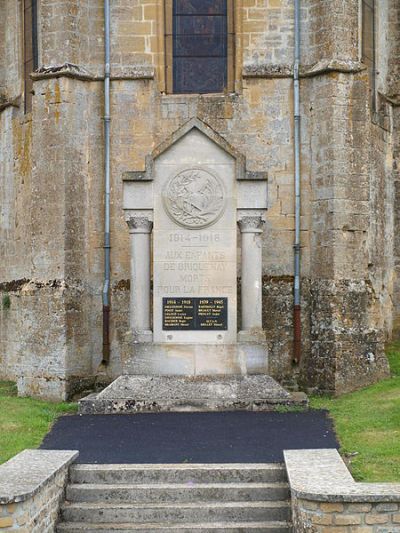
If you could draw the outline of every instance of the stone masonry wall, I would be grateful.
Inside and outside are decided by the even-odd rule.
[[[300,368],[292,367],[293,334],[292,299],[294,225],[293,166],[293,2],[289,0],[235,0],[235,93],[223,95],[171,95],[165,93],[164,5],[161,0],[121,0],[111,3],[111,175],[111,230],[112,252],[111,363],[107,371],[110,379],[120,373],[129,316],[129,234],[122,212],[122,172],[145,170],[145,157],[192,116],[205,121],[246,157],[248,171],[268,171],[268,210],[264,236],[263,259],[264,322],[270,353],[271,374],[285,382],[339,393],[388,375],[382,347],[399,318],[392,313],[393,295],[399,292],[398,259],[395,223],[399,217],[393,198],[398,191],[399,140],[393,126],[399,122],[397,108],[387,101],[373,118],[368,97],[370,81],[358,59],[359,23],[357,2],[303,0],[301,13],[302,51],[302,289],[303,359]],[[39,72],[34,78],[33,114],[23,115],[23,105],[0,109],[0,248],[0,376],[19,380],[20,393],[64,398],[93,381],[101,362],[101,298],[103,267],[103,2],[99,0],[41,1],[39,5]],[[6,47],[0,48],[0,90],[17,104],[23,102],[21,70],[21,14],[18,1],[1,0],[3,17],[0,26]],[[394,0],[381,15],[392,38],[382,43],[380,60],[388,64],[380,89],[394,98],[399,91],[395,75],[399,47],[398,28],[393,22],[399,11]]]
[[[40,492],[34,495],[26,501],[4,505],[0,505],[0,528],[2,532],[7,532],[16,531],[20,533],[53,533],[58,519],[59,509],[60,504],[63,499],[68,470],[58,473],[51,482],[47,483]]]
[[[400,162],[400,107],[397,107],[394,111],[393,117],[394,127],[394,153],[393,162],[394,184],[394,203],[395,207],[394,216],[394,224],[395,228],[394,235],[394,282],[393,299],[395,311],[394,314],[394,331],[397,338],[400,338]]]
[[[12,101],[20,99],[21,88],[19,62],[19,53],[20,45],[19,40],[22,26],[18,2],[10,2],[7,0],[1,0],[0,5],[2,16],[2,20],[0,27],[2,38],[0,68],[1,75],[0,88],[0,96],[1,94],[0,104],[1,106],[1,100]]]
[[[385,135],[385,110],[379,110],[375,117],[372,111],[370,93],[372,82],[358,60],[358,13],[356,3],[322,2],[312,12],[315,26],[322,27],[327,15],[324,9],[332,10],[330,17],[333,21],[326,33],[327,46],[323,52],[326,58],[342,64],[342,72],[332,72],[326,76],[313,78],[313,88],[310,92],[311,182],[313,208],[311,242],[311,352],[304,371],[305,382],[327,392],[345,392],[353,389],[355,384],[363,386],[389,374],[384,352],[384,342],[391,334],[392,303],[391,298],[393,223],[392,169],[385,163],[392,158],[391,138]],[[343,19],[348,24],[348,32],[344,35]]]
[[[385,83],[383,90],[392,100],[392,114],[389,119],[391,122],[393,135],[392,139],[393,147],[393,151],[392,158],[388,157],[388,163],[392,165],[393,172],[394,222],[394,257],[393,302],[395,311],[393,318],[394,320],[393,327],[396,338],[400,339],[400,100],[399,96],[400,92],[400,38],[389,40],[390,44],[388,55],[388,68],[386,72]],[[393,32],[398,36],[400,24],[400,5],[394,0],[389,2],[388,11],[388,33]]]
[[[2,39],[0,43],[0,92],[1,98],[0,102],[4,102],[6,97],[5,96],[6,81],[5,76],[5,60],[6,50],[5,39]],[[5,26],[5,17],[2,17],[0,24],[0,34],[4,36],[6,31]],[[4,2],[0,3],[0,7],[4,8]]]
[[[332,533],[384,533],[400,531],[400,521],[399,504],[390,502],[373,504],[371,503],[340,503],[318,502],[295,498],[292,501],[293,508],[296,509],[293,519],[294,529],[297,533],[325,533],[328,531]]]
[[[25,450],[6,463],[0,466],[0,530],[5,533],[11,532],[28,533],[53,533],[59,516],[60,505],[63,501],[65,496],[65,489],[68,478],[68,470],[70,464],[78,454],[77,452],[59,451]]]
[[[337,451],[333,449],[321,449],[317,450],[298,450],[284,451],[285,460],[291,492],[292,516],[294,531],[298,533],[396,533],[400,530],[400,484],[391,483],[356,483],[350,474]]]

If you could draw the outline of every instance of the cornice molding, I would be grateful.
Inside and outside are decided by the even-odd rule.
[[[12,107],[19,108],[21,104],[21,96],[19,95],[15,97],[8,97],[5,95],[0,94],[0,112],[1,112],[9,107]]]
[[[358,61],[335,59],[325,59],[311,65],[302,65],[300,68],[300,78],[306,78],[313,77],[336,72],[353,74],[361,72],[367,68],[364,64]],[[264,78],[268,79],[283,78],[293,78],[294,73],[294,69],[293,65],[285,64],[244,64],[242,76],[245,78]]]
[[[64,77],[85,81],[93,82],[94,81],[104,81],[104,76],[94,74],[82,66],[70,63],[64,63],[61,65],[43,66],[31,75],[32,81]],[[111,81],[124,80],[139,80],[154,79],[155,75],[154,71],[154,67],[146,65],[136,65],[128,67],[114,67],[111,76]]]

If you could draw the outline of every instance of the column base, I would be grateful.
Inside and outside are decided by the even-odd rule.
[[[238,332],[238,342],[245,342],[265,343],[266,341],[266,335],[264,330],[260,328],[253,328],[246,330],[242,330]]]
[[[131,338],[132,336],[132,341],[134,344],[139,343],[152,343],[153,341],[153,332],[150,330],[143,330],[145,331],[136,332],[132,333]]]

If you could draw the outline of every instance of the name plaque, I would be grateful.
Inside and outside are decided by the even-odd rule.
[[[228,300],[226,297],[216,298],[164,298],[162,299],[163,313],[163,330],[228,330]]]

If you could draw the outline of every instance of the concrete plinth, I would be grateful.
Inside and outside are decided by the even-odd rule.
[[[232,410],[269,411],[281,407],[292,407],[296,406],[307,407],[307,399],[305,395],[292,395],[284,389],[272,378],[266,375],[242,376],[196,376],[192,377],[184,376],[161,376],[125,375],[120,377],[100,393],[86,397],[79,402],[79,413],[84,414],[105,414],[151,412],[168,411],[211,411]]]

